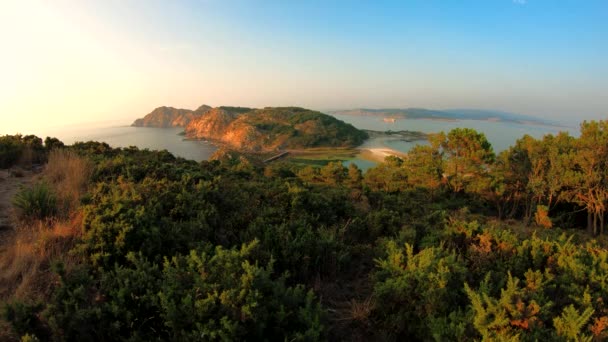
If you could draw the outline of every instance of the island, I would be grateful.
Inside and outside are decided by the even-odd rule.
[[[381,142],[388,140],[401,139],[406,141],[425,140],[427,134],[406,131],[392,132],[384,132],[361,130],[332,116],[313,110],[297,107],[275,107],[255,108],[223,106],[213,108],[203,105],[196,110],[180,109],[169,107],[159,107],[144,117],[135,121],[132,126],[143,127],[183,127],[185,139],[208,141],[220,147],[214,158],[220,158],[228,153],[233,156],[235,151],[240,155],[253,156],[263,161],[269,162],[286,156],[295,162],[324,164],[330,161],[340,161],[362,158],[373,161],[381,161],[383,155],[393,155],[404,156],[401,152],[391,150],[381,143],[379,147],[383,153],[374,153],[369,144],[370,140]]]

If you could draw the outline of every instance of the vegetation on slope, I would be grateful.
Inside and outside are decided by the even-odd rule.
[[[227,107],[220,107],[211,111],[198,119],[192,121],[186,128],[186,133],[188,137],[203,139],[210,139],[227,145],[240,151],[265,151],[281,149],[298,149],[320,147],[353,147],[362,143],[369,136],[365,132],[332,117],[318,112],[296,107],[284,107],[257,109],[251,110]]]
[[[418,146],[404,159],[392,157],[364,174],[356,167],[332,162],[320,168],[279,162],[261,166],[236,158],[197,163],[177,158],[166,152],[141,151],[135,148],[113,149],[105,144],[90,142],[67,147],[61,151],[86,162],[69,165],[92,165],[77,197],[79,201],[61,218],[24,221],[22,231],[40,231],[27,242],[51,252],[15,252],[13,246],[0,252],[0,264],[15,260],[15,255],[29,255],[30,261],[2,269],[2,281],[11,290],[4,294],[4,319],[12,325],[12,339],[28,334],[44,340],[360,340],[435,340],[439,341],[500,340],[600,341],[608,338],[608,309],[604,300],[608,289],[608,252],[602,230],[607,199],[608,124],[604,122],[582,123],[580,139],[561,134],[537,140],[526,135],[510,149],[496,156],[483,134],[464,128],[431,137],[431,146]],[[23,280],[13,274],[34,269],[40,277],[31,277],[29,286],[19,286]],[[55,184],[48,173],[43,174],[59,198],[63,180]]]
[[[206,105],[201,105],[199,108],[193,111],[188,109],[181,109],[165,106],[156,108],[150,113],[139,119],[136,119],[131,126],[140,127],[155,127],[159,128],[178,127],[183,127],[187,126],[189,122],[201,116],[209,111],[212,108]]]

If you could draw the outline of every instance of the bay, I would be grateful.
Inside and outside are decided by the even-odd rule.
[[[93,141],[104,142],[113,147],[124,147],[135,146],[141,149],[158,150],[166,150],[179,157],[197,161],[208,160],[217,149],[217,147],[210,143],[205,141],[199,141],[187,140],[179,134],[184,128],[164,128],[134,127],[106,122],[106,123],[89,124],[81,125],[71,125],[59,127],[53,127],[45,129],[37,129],[36,132],[31,133],[43,138],[47,136],[55,137],[67,144],[72,144],[75,142]]]
[[[513,122],[501,121],[479,120],[443,120],[421,119],[398,119],[393,123],[388,123],[384,121],[382,117],[370,116],[340,115],[335,114],[333,116],[360,129],[364,129],[380,131],[398,131],[402,130],[417,131],[428,133],[437,133],[442,131],[447,132],[455,128],[472,128],[484,134],[493,147],[495,152],[498,153],[509,148],[520,138],[527,134],[536,138],[541,138],[547,134],[556,134],[561,131],[565,131],[574,136],[578,136],[578,127],[566,126],[555,126],[536,124],[525,124]],[[368,146],[375,144],[369,141],[367,147],[387,147],[398,151],[405,152],[409,151],[412,147],[421,142],[409,142],[397,140],[382,141],[383,146]]]

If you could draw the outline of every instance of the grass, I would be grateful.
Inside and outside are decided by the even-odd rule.
[[[28,188],[24,188],[19,192],[16,195],[13,200],[13,205],[17,208],[17,212],[20,219],[28,221],[33,220],[42,220],[54,216],[57,212],[57,199],[52,189],[44,182],[39,182]]]
[[[343,311],[342,316],[340,319],[360,322],[365,324],[369,324],[369,318],[372,312],[375,307],[375,301],[371,297],[364,300],[360,301],[353,299],[349,300],[347,309]]]
[[[324,166],[331,162],[341,162],[355,158],[356,158],[359,153],[358,149],[350,148],[309,148],[311,149],[295,150],[290,150],[290,154],[287,158],[294,163],[303,165]]]
[[[6,240],[0,251],[0,308],[6,310],[5,304],[12,303],[21,303],[27,306],[35,305],[47,301],[52,294],[54,288],[59,282],[59,276],[52,271],[51,266],[54,262],[61,262],[68,273],[80,262],[69,252],[81,236],[81,215],[75,215],[68,221],[41,221],[19,228]],[[0,317],[0,341],[19,341],[19,335],[14,326]]]
[[[43,173],[44,181],[37,183],[31,188],[22,190],[14,199],[15,205],[25,216],[17,222],[17,227],[9,234],[5,235],[0,248],[0,304],[18,301],[31,304],[47,300],[58,281],[58,276],[50,269],[53,262],[61,262],[68,273],[78,262],[78,257],[68,253],[81,237],[82,215],[79,210],[80,200],[86,192],[93,169],[91,162],[68,150],[57,150],[50,153],[48,162]],[[18,336],[6,329],[9,325],[0,318],[0,340],[18,340]]]
[[[52,185],[57,196],[62,216],[66,217],[79,206],[80,200],[86,191],[93,168],[92,163],[88,160],[68,150],[58,149],[50,152],[47,165],[44,170],[44,176]]]
[[[0,252],[0,299],[17,299],[31,301],[42,300],[49,295],[52,284],[53,275],[50,269],[52,261],[60,260],[69,265],[74,263],[68,252],[81,235],[81,215],[75,215],[71,220],[50,222],[46,221],[39,221],[20,227],[14,232]]]

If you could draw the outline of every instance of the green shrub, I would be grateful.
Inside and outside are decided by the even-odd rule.
[[[324,338],[324,313],[313,293],[302,286],[286,286],[284,276],[274,276],[272,261],[263,267],[250,260],[254,250],[258,248],[258,242],[245,244],[239,249],[207,248],[168,258],[161,265],[151,262],[141,254],[129,253],[124,265],[116,265],[108,270],[81,270],[70,275],[62,275],[61,285],[44,314],[49,320],[49,325],[56,340],[155,340],[178,341],[318,341]]]
[[[287,287],[283,276],[272,280],[272,262],[265,267],[250,263],[247,258],[258,245],[255,241],[238,249],[226,250],[218,246],[213,253],[197,253],[193,251],[187,257],[175,257],[164,262],[162,289],[159,294],[162,316],[173,340],[267,340],[312,341],[319,340],[323,334],[322,312],[311,291],[307,291],[303,286]]]
[[[20,162],[27,162],[31,163],[44,161],[45,157],[44,148],[42,144],[42,139],[33,135],[29,135],[23,136],[19,134],[15,135],[10,135],[0,136],[0,168],[9,168]]]
[[[41,324],[38,318],[38,314],[43,306],[39,304],[32,305],[17,301],[3,305],[2,318],[11,323],[12,326],[15,332],[20,335],[34,332],[32,331],[41,332]]]
[[[54,216],[57,212],[57,199],[52,189],[44,182],[35,183],[31,188],[24,188],[19,192],[17,193],[13,199],[13,204],[18,210],[19,217],[24,220],[43,219]]]
[[[426,248],[415,254],[412,245],[405,244],[405,248],[398,248],[395,243],[389,242],[387,257],[377,261],[378,269],[375,275],[374,295],[377,304],[374,315],[381,329],[394,338],[399,339],[428,340],[431,336],[436,340],[464,340],[467,327],[466,314],[463,309],[466,301],[462,287],[466,273],[465,264],[457,255],[440,247]]]
[[[0,137],[0,168],[8,168],[15,164],[21,155],[24,147],[20,140],[18,136],[11,136],[8,135]]]

